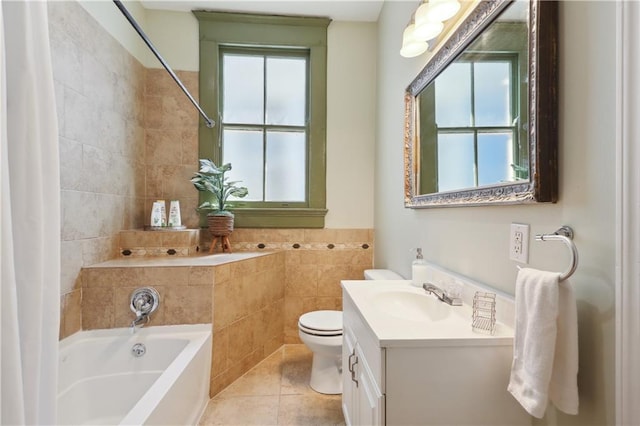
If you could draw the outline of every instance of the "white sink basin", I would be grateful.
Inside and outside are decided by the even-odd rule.
[[[421,288],[415,287],[407,280],[364,281],[342,280],[342,286],[344,290],[343,296],[351,303],[360,314],[380,345],[385,347],[400,346],[440,346],[479,344],[498,344],[511,345],[513,341],[513,332],[510,327],[497,323],[495,335],[472,332],[472,309],[466,302],[461,306],[451,306],[439,300],[432,294],[428,294]]]
[[[440,301],[434,296],[410,290],[386,290],[377,292],[371,296],[371,305],[382,313],[401,319],[416,321],[426,321],[435,322],[444,320],[451,314],[453,307]]]

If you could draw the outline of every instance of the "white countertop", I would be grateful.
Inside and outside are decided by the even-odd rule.
[[[383,280],[379,281],[363,280],[345,280],[341,282],[344,291],[343,295],[351,300],[381,347],[401,347],[411,346],[415,347],[432,346],[500,346],[513,344],[513,329],[501,322],[497,322],[494,336],[472,331],[472,308],[467,304],[460,306],[451,306],[426,293],[422,288],[414,287],[409,280]],[[420,311],[424,307],[424,312]]]

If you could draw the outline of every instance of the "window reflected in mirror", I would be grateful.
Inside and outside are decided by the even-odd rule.
[[[430,83],[416,96],[417,138],[417,152],[419,160],[416,185],[417,194],[429,194],[513,182],[529,180],[528,136],[528,30],[527,9],[516,3],[508,9]]]

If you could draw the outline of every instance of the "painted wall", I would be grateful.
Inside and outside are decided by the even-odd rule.
[[[141,62],[145,67],[149,67],[153,56],[137,33],[124,16],[112,1],[104,1],[78,0],[78,2],[85,10],[91,16],[102,25],[102,27],[124,47],[127,51]],[[146,29],[146,11],[138,1],[125,1],[123,3],[125,7],[143,29]]]
[[[531,224],[531,234],[552,232],[562,224],[571,225],[576,233],[575,241],[580,253],[580,265],[572,280],[577,293],[579,314],[580,362],[579,384],[581,403],[579,416],[568,416],[551,409],[539,424],[561,424],[600,425],[614,423],[614,289],[615,129],[615,31],[615,2],[594,2],[568,1],[560,3],[560,79],[559,83],[560,199],[556,205],[515,206],[411,210],[403,208],[403,90],[426,62],[424,57],[405,59],[399,55],[402,32],[415,7],[415,2],[385,2],[378,24],[378,109],[375,188],[375,224],[376,240],[375,267],[394,269],[409,278],[413,247],[421,246],[427,260],[490,285],[501,291],[513,294],[517,266],[508,259],[509,225],[514,222]],[[530,265],[535,268],[564,271],[569,258],[565,245],[530,241]]]

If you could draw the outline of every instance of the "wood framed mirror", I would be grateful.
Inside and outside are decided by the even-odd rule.
[[[468,16],[444,42],[405,91],[404,164],[405,207],[420,208],[556,202],[558,189],[557,70],[557,2],[544,0],[491,0],[478,2]]]

